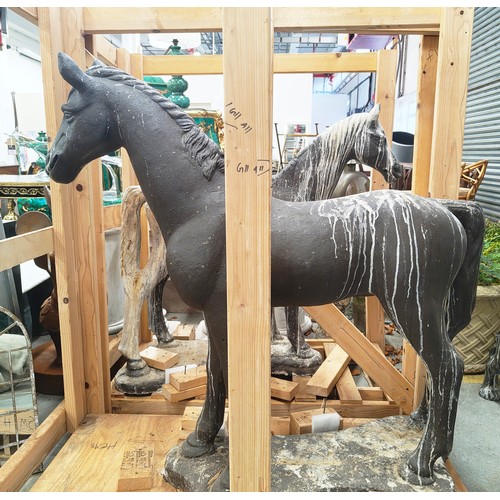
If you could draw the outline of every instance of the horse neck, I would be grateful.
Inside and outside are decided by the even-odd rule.
[[[332,126],[327,132],[317,137],[311,144],[301,151],[297,157],[292,160],[288,166],[273,178],[273,196],[290,201],[322,200],[331,198],[334,190],[337,185],[346,163],[355,158],[354,145],[355,133],[350,126],[350,121],[344,120]]]
[[[218,194],[224,190],[224,180],[221,172],[216,172],[210,182],[203,176],[202,169],[187,150],[183,143],[183,131],[169,114],[146,95],[141,95],[141,91],[134,91],[131,97],[115,106],[119,132],[124,147],[127,151],[139,183],[147,201],[165,236],[170,235],[177,227],[196,214],[199,208],[197,200],[206,200],[212,191]]]

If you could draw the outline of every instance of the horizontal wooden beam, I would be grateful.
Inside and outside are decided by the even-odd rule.
[[[369,53],[339,53],[317,54],[274,54],[274,73],[317,73],[366,72],[375,72],[377,68],[377,56],[375,52]]]
[[[43,461],[66,432],[67,428],[66,423],[66,417],[64,401],[63,400],[47,418],[33,433],[22,446],[0,469],[0,491],[5,492],[9,492],[19,491],[24,484],[33,472]]]
[[[115,205],[110,205],[103,208],[103,217],[104,231],[118,227],[120,227],[122,221],[121,212],[122,204],[117,204]]]
[[[352,7],[294,8],[273,8],[273,18],[275,31],[311,32],[326,31],[336,33],[353,33],[392,34],[435,34],[439,32],[441,8]]]
[[[128,7],[124,8],[108,7],[87,7],[83,9],[84,27],[84,32],[88,34],[107,34],[118,33],[122,34],[133,33],[204,32],[222,31],[222,9],[218,7],[161,8],[151,7]]]
[[[25,19],[31,22],[36,25],[38,25],[38,11],[37,7],[9,7],[10,11],[11,10]]]
[[[274,54],[274,73],[288,74],[295,73],[328,73],[351,72],[377,72],[377,54],[369,53],[289,54]],[[205,55],[200,57],[190,56],[181,57],[165,56],[144,56],[144,75],[214,75],[223,73],[222,55]]]
[[[298,8],[281,7],[273,9],[274,31],[353,33],[398,34],[439,34],[441,8],[348,7]],[[152,7],[130,8],[86,7],[83,12],[84,18],[84,31],[88,34],[184,32],[213,32],[222,30],[222,9],[218,7],[158,8]]]
[[[48,227],[42,229],[0,241],[0,272],[30,260],[36,257],[44,255],[54,250],[53,239],[53,227]]]

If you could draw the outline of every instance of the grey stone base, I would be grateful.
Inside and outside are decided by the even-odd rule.
[[[275,436],[271,437],[272,457],[271,490],[275,492],[327,491],[344,492],[454,492],[454,483],[440,458],[434,467],[435,481],[432,485],[420,486],[410,484],[400,476],[400,470],[404,470],[406,459],[418,444],[422,431],[414,427],[407,417],[398,416],[384,418],[358,427],[336,432],[288,436]],[[228,443],[227,438],[217,438],[215,454],[196,458],[183,458],[180,453],[180,446],[175,447],[166,457],[164,476],[167,481],[179,490],[195,492],[209,491],[214,489],[223,490],[227,485]]]

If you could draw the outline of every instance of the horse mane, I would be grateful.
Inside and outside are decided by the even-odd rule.
[[[183,143],[187,150],[202,169],[204,175],[209,181],[217,170],[224,172],[224,155],[215,142],[199,129],[195,122],[187,113],[174,103],[166,98],[158,91],[146,83],[117,68],[103,65],[93,65],[86,72],[89,76],[109,79],[137,89],[146,94],[164,110],[168,113],[181,129],[184,133],[183,138]]]
[[[346,155],[355,151],[355,141],[360,139],[359,131],[368,119],[369,113],[362,113],[349,116],[337,122],[320,134],[307,146],[301,150],[297,156],[290,160],[289,165],[275,176],[275,182],[280,182],[280,177],[285,178],[294,171],[301,171],[308,172],[307,178],[313,178],[314,182],[310,186],[309,182],[302,182],[296,187],[299,191],[297,199],[302,199],[306,196],[312,199],[326,199],[331,198],[345,166]],[[300,190],[311,190],[315,192],[301,193]]]

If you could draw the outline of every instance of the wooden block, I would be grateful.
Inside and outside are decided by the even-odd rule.
[[[174,403],[199,396],[206,393],[206,385],[199,386],[188,389],[183,391],[179,391],[174,387],[170,384],[164,384],[162,387],[162,394],[169,402]]]
[[[5,410],[0,410],[0,434],[11,434],[16,435],[16,430],[19,434],[28,435],[32,434],[35,430],[35,414],[34,409],[29,409],[27,410],[20,410],[15,414],[10,412],[13,410],[6,411],[2,413]],[[16,428],[16,418],[17,420],[17,429]]]
[[[380,387],[358,387],[358,390],[363,400],[370,401],[384,401],[385,399],[383,391]]]
[[[335,345],[330,353],[307,384],[307,390],[310,394],[314,394],[323,397],[327,397],[330,393],[338,380],[350,361],[350,357],[339,345]]]
[[[290,417],[271,417],[271,435],[290,435]]]
[[[333,350],[337,344],[333,342],[325,342],[323,345],[324,352],[325,356],[325,358],[328,357]]]
[[[341,402],[362,403],[362,397],[356,385],[353,376],[348,366],[342,374],[338,380],[336,386],[337,391],[339,398]]]
[[[298,383],[280,379],[275,377],[271,377],[271,397],[272,397],[288,401],[292,400],[297,392],[299,384]]]
[[[343,418],[340,423],[339,430],[344,430],[352,427],[356,427],[372,421],[376,419],[370,418]]]
[[[137,444],[134,448],[128,449],[123,452],[122,461],[119,473],[117,491],[121,492],[143,490],[150,490],[153,485],[153,471],[154,447],[149,444]]]
[[[183,414],[181,422],[181,430],[192,431],[195,429],[197,421],[202,410],[202,407],[186,407]]]
[[[195,325],[185,324],[180,324],[175,330],[173,333],[174,338],[177,340],[194,340],[195,338]]]
[[[290,434],[294,435],[301,434],[312,433],[312,419],[313,415],[319,415],[325,413],[331,414],[338,413],[333,409],[329,408],[325,408],[325,410],[319,408],[317,409],[299,412],[290,413]],[[339,419],[342,425],[342,418]]]
[[[179,354],[152,346],[149,346],[144,350],[140,352],[140,355],[149,366],[162,370],[164,370],[173,366],[179,361]]]
[[[301,376],[293,374],[292,381],[299,384],[297,392],[295,394],[295,401],[302,402],[312,402],[316,401],[316,396],[308,393],[306,386],[312,376]]]
[[[170,376],[174,373],[184,373],[188,370],[194,368],[196,368],[197,364],[189,364],[187,365],[179,365],[169,368],[168,367],[165,371],[165,383],[168,384],[170,383]]]
[[[205,366],[198,366],[195,368],[189,369],[184,373],[180,372],[171,374],[170,377],[170,384],[174,387],[179,391],[183,391],[189,389],[203,385],[206,385],[207,381],[207,374]]]

